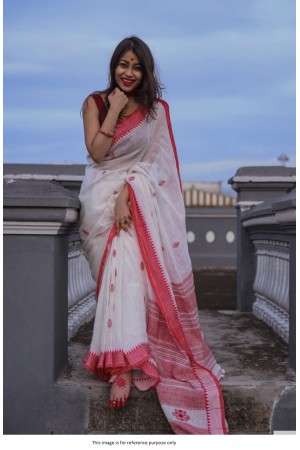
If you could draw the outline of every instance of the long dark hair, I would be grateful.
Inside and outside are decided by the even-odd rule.
[[[162,97],[162,92],[164,88],[159,79],[156,66],[151,52],[147,44],[139,38],[135,36],[131,36],[122,40],[115,49],[110,62],[109,71],[109,84],[106,90],[101,92],[107,97],[117,86],[115,79],[115,71],[123,55],[128,51],[132,51],[137,57],[141,66],[143,75],[142,80],[135,93],[135,97],[138,103],[143,107],[147,109],[152,117],[155,115],[154,104],[155,99]],[[110,107],[108,103],[106,107]]]

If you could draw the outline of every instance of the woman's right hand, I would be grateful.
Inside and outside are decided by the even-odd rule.
[[[129,231],[132,221],[132,217],[129,205],[129,196],[128,187],[127,184],[119,195],[116,200],[114,214],[115,212],[115,222],[117,235],[119,236],[121,228],[125,231]]]
[[[126,106],[128,102],[128,98],[125,93],[118,88],[115,88],[113,92],[108,96],[108,100],[110,105],[110,108],[114,109],[120,114],[121,112]]]

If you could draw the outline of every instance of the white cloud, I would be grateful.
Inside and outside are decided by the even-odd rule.
[[[53,78],[64,77],[68,78],[72,80],[73,76],[85,78],[89,74],[95,75],[102,70],[102,77],[106,79],[108,65],[112,50],[116,44],[110,39],[100,37],[99,41],[87,33],[78,32],[73,34],[68,32],[67,30],[55,33],[45,30],[41,33],[36,30],[29,31],[19,30],[7,31],[5,35],[6,39],[4,73],[6,75],[18,75],[20,79],[24,76],[31,75],[41,75],[45,76],[45,81],[52,83]],[[47,79],[46,76],[51,77]]]
[[[235,174],[240,167],[255,166],[279,166],[278,158],[257,158],[253,159],[241,158],[235,159],[222,159],[214,161],[197,161],[189,163],[182,163],[180,164],[182,179],[187,181],[190,180],[214,180],[225,181]],[[294,158],[289,161],[288,166],[294,166],[295,162]]]
[[[225,122],[229,120],[245,118],[250,117],[258,120],[262,117],[279,117],[286,113],[283,107],[277,107],[279,103],[278,97],[271,98],[267,101],[258,96],[252,96],[245,97],[231,95],[233,96],[223,96],[206,98],[196,97],[185,100],[178,100],[174,99],[172,106],[172,115],[173,121],[216,121],[220,120]]]
[[[194,36],[182,36],[178,34],[175,36],[168,36],[148,39],[151,47],[156,49],[156,52],[162,60],[173,66],[182,67],[186,70],[186,64],[190,64],[192,61],[206,63],[215,60],[215,64],[226,61],[228,64],[237,63],[244,60],[249,63],[256,62],[268,63],[274,59],[277,60],[279,54],[283,56],[287,52],[288,56],[294,51],[295,31],[292,29],[276,30],[233,30],[222,30],[212,31],[205,34],[200,33]],[[204,65],[200,70],[206,69]],[[188,70],[193,69],[188,65]]]
[[[21,128],[25,128],[28,130],[36,129],[38,127],[49,128],[66,126],[71,123],[77,124],[78,127],[81,126],[81,119],[78,111],[73,110],[53,109],[42,109],[18,108],[16,109],[8,109],[4,111],[4,123],[6,127],[13,127],[16,129]]]
[[[4,65],[4,74],[9,75],[17,75],[32,74],[36,75],[43,74],[49,71],[50,67],[48,65],[26,61],[15,61],[17,60],[10,62],[6,62]]]
[[[212,161],[201,161],[181,164],[181,170],[190,175],[194,173],[198,173],[217,172],[220,170],[224,170],[231,169],[234,167],[251,166],[265,166],[277,164],[275,158],[268,158],[259,160],[257,159],[247,159],[240,158],[236,159],[228,159]]]

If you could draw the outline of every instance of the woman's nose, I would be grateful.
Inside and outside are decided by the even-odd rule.
[[[125,73],[127,76],[132,76],[133,69],[131,67],[127,67]]]

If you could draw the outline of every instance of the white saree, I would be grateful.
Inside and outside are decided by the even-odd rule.
[[[92,342],[88,353],[84,359],[85,367],[102,379],[112,381],[117,373],[133,369],[133,383],[142,391],[155,387],[163,410],[174,432],[180,434],[224,434],[228,432],[225,420],[223,398],[219,382],[221,372],[201,332],[195,295],[192,271],[186,240],[185,212],[181,190],[178,162],[167,103],[159,99],[155,105],[157,118],[153,119],[140,109],[124,119],[117,127],[111,149],[100,165],[89,159],[80,194],[81,208],[81,225],[80,230],[85,254],[89,262],[93,278],[97,281],[97,305]],[[116,198],[123,188],[126,182],[129,188],[133,223],[129,232],[121,231],[117,238],[114,222],[114,207]]]

